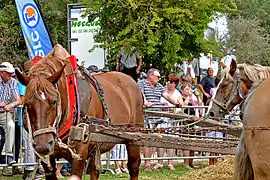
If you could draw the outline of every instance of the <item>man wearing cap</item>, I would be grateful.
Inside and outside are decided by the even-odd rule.
[[[3,62],[0,66],[0,124],[4,129],[6,134],[5,135],[6,140],[2,153],[2,155],[8,154],[8,164],[12,164],[16,162],[13,159],[13,154],[12,149],[14,144],[15,130],[15,125],[10,112],[13,108],[17,106],[22,104],[22,103],[19,92],[17,82],[13,77],[12,79],[12,74],[14,74],[15,70],[13,66],[13,65],[8,62]],[[3,171],[3,175],[6,176],[11,176],[12,174],[12,169],[7,168],[9,167],[4,167]]]

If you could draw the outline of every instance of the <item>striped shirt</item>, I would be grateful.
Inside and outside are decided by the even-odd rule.
[[[146,100],[149,102],[153,103],[155,105],[161,105],[160,98],[161,100],[162,94],[167,90],[159,83],[157,83],[153,88],[147,80],[142,80],[144,81],[139,81],[138,84],[141,90],[145,96]]]
[[[145,96],[145,97],[147,101],[159,106],[161,105],[160,98],[161,100],[162,94],[167,90],[159,83],[157,83],[153,88],[147,80],[143,80],[138,82],[138,85],[141,90]],[[145,127],[154,129],[156,128],[158,124],[162,123],[161,121],[161,117],[151,116],[145,116]],[[148,110],[158,111],[162,110],[159,108],[148,108]]]
[[[16,99],[20,98],[17,82],[18,83],[14,78],[12,78],[5,83],[4,81],[3,83],[1,76],[0,79],[0,102],[4,102],[5,104],[9,104],[15,101]],[[4,109],[2,108],[0,108],[0,111],[4,111]]]

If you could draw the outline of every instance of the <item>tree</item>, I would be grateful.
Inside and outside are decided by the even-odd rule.
[[[173,69],[176,63],[180,63],[184,60],[203,52],[207,53],[215,49],[216,43],[211,40],[204,39],[204,32],[208,27],[208,23],[212,21],[213,16],[220,12],[230,12],[235,10],[236,7],[232,0],[197,0],[195,1],[185,0],[101,0],[84,0],[83,2],[89,6],[85,14],[92,20],[99,16],[102,27],[99,32],[95,37],[95,41],[105,43],[101,46],[109,49],[109,58],[113,61],[121,45],[125,45],[129,47],[134,46],[143,55],[146,66],[158,67],[160,69],[164,68]]]
[[[228,24],[229,32],[226,39],[228,39],[224,45],[228,49],[233,49],[235,50],[234,54],[236,55],[238,62],[242,63],[255,64],[270,65],[270,41],[269,37],[270,31],[270,10],[269,8],[270,4],[270,0],[237,0],[237,6],[238,10],[233,14],[228,17]]]
[[[239,63],[257,64],[266,65],[270,65],[270,51],[269,36],[265,29],[260,26],[260,22],[255,19],[248,19],[241,16],[237,16],[229,21],[228,26],[230,30],[228,42],[227,43],[228,47],[235,49],[235,54]]]
[[[269,10],[270,5],[270,1],[268,0],[237,0],[237,9],[238,9],[237,13],[243,17],[245,18],[252,19],[256,19],[261,27],[264,27],[267,33],[269,34],[270,32],[270,8]]]
[[[25,50],[26,48],[23,40],[18,17],[15,5],[13,0],[5,0],[7,1],[1,0],[3,1],[0,1],[1,6],[0,11],[0,59],[3,63],[3,61],[8,61],[15,64],[21,60],[25,60],[27,56],[27,54]]]
[[[19,19],[14,0],[0,0],[0,61],[8,61],[12,63],[16,66],[22,66],[23,62],[28,61],[28,56],[22,32],[19,21]],[[59,43],[66,47],[67,47],[67,37],[68,39],[67,30],[67,15],[66,10],[67,4],[74,3],[78,0],[49,0],[51,1],[43,0],[39,0],[37,1],[40,6],[43,13],[44,19],[48,27],[50,35],[51,35],[54,43]]]

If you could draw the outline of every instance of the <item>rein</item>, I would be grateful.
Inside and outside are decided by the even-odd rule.
[[[245,99],[245,95],[244,97],[242,90],[241,89],[240,80],[241,82],[240,78],[241,79],[239,70],[238,68],[236,72],[236,76],[237,82],[235,83],[234,81],[234,86],[236,86],[236,90],[233,94],[228,100],[223,103],[219,101],[214,98],[211,101],[220,107],[222,108],[220,109],[227,111],[225,112],[229,112],[229,111],[228,107],[233,100],[237,95],[242,99],[242,100],[241,104]],[[221,81],[220,80],[219,85],[221,84],[224,78],[224,76]],[[231,88],[231,90],[230,94],[231,94],[234,88],[235,87]]]

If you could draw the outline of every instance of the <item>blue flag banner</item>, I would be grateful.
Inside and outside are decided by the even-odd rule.
[[[40,12],[36,4],[33,0],[15,0],[21,26],[26,44],[28,52],[30,59],[32,59],[36,56],[46,56],[52,49],[52,43],[50,39],[49,33],[48,33]]]

